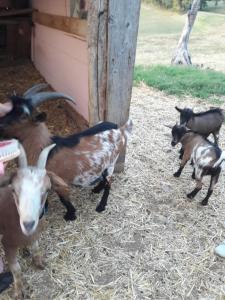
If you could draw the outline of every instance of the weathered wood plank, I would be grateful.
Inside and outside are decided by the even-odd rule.
[[[107,78],[107,104],[106,119],[110,121],[118,123],[120,125],[124,124],[127,120],[129,116],[129,112],[132,89],[134,64],[135,62],[137,37],[140,11],[140,0],[133,1],[129,0],[117,1],[119,0],[109,0],[108,32],[108,55]],[[124,167],[125,151],[119,158],[117,166],[117,171],[122,171]]]
[[[73,34],[81,38],[86,39],[87,35],[87,21],[76,18],[69,17],[57,15],[54,15],[36,11],[33,14],[33,21],[37,23],[45,26],[63,31],[68,33]]]
[[[120,1],[114,0],[109,0],[109,12],[108,45],[108,71],[107,76],[108,80],[107,93],[107,120],[117,122],[122,125],[127,119],[129,115],[129,111],[132,88],[133,73],[136,51],[136,47],[140,9],[140,0],[131,1],[127,0]]]
[[[120,1],[116,0],[93,0],[89,1],[88,14],[88,35],[89,71],[89,115],[90,125],[93,125],[102,120],[108,120],[123,125],[127,120],[129,115],[129,111],[132,88],[134,64],[135,60],[137,36],[140,10],[140,0],[131,1],[127,0]],[[124,167],[125,151],[118,160],[117,171],[122,171]]]
[[[106,72],[107,68],[107,14],[108,0],[99,0],[97,1],[89,1],[88,6],[88,38],[89,68],[89,120],[91,126],[105,119],[106,94],[107,76]]]
[[[93,125],[99,122],[100,118],[99,117],[98,92],[98,29],[99,25],[98,12],[98,5],[97,1],[89,1],[88,6],[88,10],[89,12],[87,22],[88,34],[87,38],[88,46],[88,55],[89,67],[88,71],[89,83],[89,125]]]
[[[99,100],[98,98],[99,106],[99,117],[101,121],[105,120],[106,118],[106,101],[107,79],[107,69],[108,61],[107,63],[108,47],[108,42],[107,38],[108,34],[108,0],[102,0],[100,4],[99,23],[98,45],[98,94]]]

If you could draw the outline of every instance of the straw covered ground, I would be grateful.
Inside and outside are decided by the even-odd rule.
[[[99,196],[93,195],[89,190],[71,189],[72,200],[76,207],[78,219],[74,222],[66,223],[62,217],[64,211],[55,194],[50,195],[50,206],[46,221],[46,229],[41,236],[40,245],[46,259],[47,265],[45,271],[35,271],[32,265],[30,257],[19,257],[23,272],[26,299],[71,299],[84,300],[163,299],[225,299],[225,284],[224,279],[225,261],[215,256],[213,252],[215,246],[225,239],[225,231],[223,224],[225,219],[224,188],[224,177],[221,178],[207,207],[201,207],[199,203],[206,192],[207,180],[204,189],[192,203],[187,200],[186,195],[195,185],[191,177],[191,168],[188,164],[180,180],[171,176],[178,166],[178,149],[172,149],[170,145],[170,130],[163,124],[174,124],[178,116],[174,108],[175,105],[195,107],[197,111],[210,107],[196,99],[187,98],[179,99],[142,86],[134,89],[130,114],[134,124],[133,134],[128,145],[126,168],[124,173],[115,175],[107,209],[101,214],[96,213],[95,209]],[[0,296],[0,299],[8,300],[13,290],[9,290]],[[221,144],[225,150],[225,131],[222,127],[221,136]]]

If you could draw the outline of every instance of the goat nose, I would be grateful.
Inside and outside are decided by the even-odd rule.
[[[27,232],[29,232],[33,229],[35,222],[36,221],[32,221],[30,222],[23,222],[24,228],[25,228]]]

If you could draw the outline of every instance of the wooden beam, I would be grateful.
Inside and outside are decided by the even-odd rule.
[[[87,33],[87,21],[76,18],[49,14],[36,11],[33,14],[33,21],[36,23],[55,29],[63,31],[68,33],[73,34],[81,38],[86,39]]]
[[[115,0],[90,0],[88,10],[88,36],[89,68],[89,117],[90,125],[93,125],[102,120],[107,120],[122,125],[126,122],[129,116],[129,112],[133,80],[133,74],[136,51],[137,37],[138,30],[141,0],[134,0],[136,1],[126,0],[121,1]],[[125,149],[118,160],[116,171],[121,171],[124,169],[125,153]]]
[[[133,1],[129,0],[117,1],[119,0],[109,0],[108,32],[108,55],[107,78],[107,100],[106,120],[114,122],[123,125],[127,120],[129,116],[130,103],[133,83],[133,75],[135,60],[138,29],[140,10],[140,0]],[[124,167],[125,155],[125,151],[119,158],[117,166],[117,171],[122,171]]]
[[[105,120],[106,104],[106,97],[107,75],[107,32],[108,28],[107,23],[108,9],[108,0],[100,0],[96,1],[88,1],[89,8],[88,6],[88,45],[89,67],[89,122],[91,126],[101,121]]]

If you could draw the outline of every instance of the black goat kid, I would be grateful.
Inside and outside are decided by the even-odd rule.
[[[223,111],[219,108],[212,109],[204,112],[198,113],[194,113],[192,109],[188,108],[181,109],[176,106],[175,108],[180,114],[180,125],[184,125],[188,128],[195,132],[204,136],[207,137],[211,134],[213,134],[214,138],[216,144],[218,144],[219,132],[221,127],[224,120],[224,116]]]

